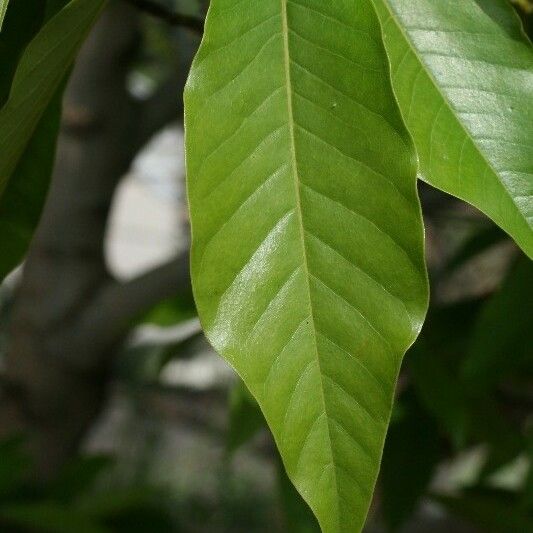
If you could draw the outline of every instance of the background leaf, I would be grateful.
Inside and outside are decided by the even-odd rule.
[[[0,520],[4,525],[12,530],[19,531],[27,531],[53,533],[71,533],[75,531],[81,533],[111,533],[112,530],[96,524],[88,515],[76,509],[70,508],[51,502],[44,503],[31,503],[9,504],[0,506]]]
[[[64,83],[62,84],[45,111],[27,145],[22,156],[19,161],[0,200],[0,243],[2,250],[0,257],[0,281],[21,262],[26,252],[40,217],[48,190],[54,162],[61,115],[61,107]]]
[[[2,69],[0,72],[0,105],[3,106],[9,97],[9,94],[18,63],[25,48],[41,27],[45,20],[46,6],[46,2],[35,0],[12,0],[6,15],[5,25],[0,35],[0,54],[2,62]]]
[[[78,49],[104,4],[104,0],[73,0],[49,21],[29,44],[23,54],[17,68],[11,88],[9,99],[0,111],[0,151],[2,155],[0,162],[0,193],[5,189],[7,182],[42,115],[63,79]]]
[[[3,68],[0,78],[0,101],[4,104],[0,111],[0,210],[0,244],[3,251],[0,261],[0,280],[22,260],[41,213],[53,165],[56,139],[59,127],[62,94],[68,71],[77,51],[104,4],[106,0],[73,0],[67,5],[66,0],[51,0],[44,2],[13,0],[8,10],[5,27],[0,36],[0,58]],[[40,23],[46,24],[39,30]]]
[[[7,185],[4,194],[0,196],[0,244],[3,252],[0,256],[0,281],[21,261],[39,217],[47,190],[55,152],[55,146],[59,125],[63,87],[61,86],[40,121]],[[34,38],[44,23],[60,9],[65,2],[33,0],[11,0],[4,28],[0,35],[0,60],[2,67],[0,74],[0,106],[5,105],[10,95],[11,88],[20,58],[29,42]]]
[[[378,20],[370,2],[303,0],[258,0],[236,4],[229,0],[212,1],[204,39],[192,68],[185,97],[188,189],[193,231],[192,274],[198,310],[209,340],[234,366],[260,404],[280,450],[289,476],[316,514],[324,532],[360,531],[372,497],[401,359],[421,327],[427,302],[422,225],[415,181],[414,152],[393,96]]]
[[[421,177],[429,183],[476,206],[510,234],[529,256],[533,258],[533,110],[531,103],[533,96],[533,55],[530,43],[522,32],[518,18],[505,0],[466,0],[459,2],[443,2],[439,0],[375,0],[382,21],[387,49],[392,65],[393,83],[401,109],[418,151]]]
[[[0,0],[0,32],[2,29],[3,23],[7,9],[9,1],[10,0]]]

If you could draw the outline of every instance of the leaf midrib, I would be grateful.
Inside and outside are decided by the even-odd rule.
[[[281,14],[283,45],[285,78],[287,94],[287,102],[288,122],[294,182],[297,218],[301,242],[304,274],[307,287],[310,322],[313,332],[313,342],[318,369],[321,398],[326,420],[326,425],[328,433],[329,454],[331,458],[334,480],[337,491],[336,499],[337,509],[337,523],[340,527],[339,488],[333,451],[329,417],[327,410],[320,359],[317,342],[317,331],[314,316],[311,294],[310,276],[305,239],[305,231],[302,213],[301,190],[296,152],[296,144],[294,127],[293,96],[291,77],[289,34],[289,26],[287,8],[288,0],[281,0]]]
[[[495,178],[495,180],[510,199],[514,207],[529,228],[531,227],[525,216],[520,209],[511,193],[503,182],[499,179],[497,170],[493,167],[492,163],[488,160],[486,154],[481,150],[473,139],[471,133],[459,119],[453,106],[446,95],[442,91],[430,68],[421,56],[404,29],[403,25],[399,21],[394,10],[390,5],[388,0],[382,0],[384,5],[388,12],[390,17],[401,34],[409,49],[420,65],[426,75],[446,106],[449,110],[462,131],[475,148],[476,152],[478,153],[492,173]]]

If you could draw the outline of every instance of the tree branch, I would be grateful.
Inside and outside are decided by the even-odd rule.
[[[62,335],[53,340],[60,345],[89,345],[91,349],[86,351],[80,349],[69,353],[68,364],[79,371],[89,371],[102,365],[101,357],[106,357],[110,350],[119,343],[137,318],[161,301],[169,297],[183,295],[184,298],[191,297],[191,287],[189,275],[189,254],[188,249],[168,262],[138,277],[124,283],[114,281],[103,287],[85,310],[77,323],[64,331]]]
[[[124,0],[138,9],[151,16],[158,18],[171,25],[179,26],[183,26],[199,33],[203,33],[204,27],[204,21],[198,17],[186,15],[174,12],[154,1],[150,0]]]

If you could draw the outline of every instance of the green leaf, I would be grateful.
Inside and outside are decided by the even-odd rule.
[[[60,123],[63,88],[62,84],[45,111],[26,147],[23,154],[14,170],[3,194],[0,198],[0,246],[2,250],[0,257],[0,281],[21,262],[26,252],[40,217],[47,194],[54,163],[57,139]]]
[[[533,55],[531,47],[512,8],[503,0],[464,0],[460,2],[445,2],[441,0],[374,0],[382,21],[387,49],[392,65],[393,83],[401,109],[418,151],[421,177],[430,184],[467,201],[485,213],[510,234],[529,256],[533,257],[533,112],[531,104],[533,96]]]
[[[0,111],[0,154],[0,193],[4,191],[8,180],[45,110],[65,76],[75,55],[93,23],[103,7],[105,0],[73,0],[45,25],[27,47],[19,63],[12,85],[8,101]]]
[[[33,2],[13,0],[7,13],[6,26],[0,36],[0,57],[3,67],[0,77],[0,101],[3,105],[0,114],[0,244],[2,251],[0,262],[0,280],[22,260],[39,219],[47,191],[55,154],[55,147],[59,124],[62,94],[68,71],[77,51],[106,0],[73,0],[67,5],[66,0],[50,0],[46,2]],[[47,23],[40,28],[42,21]]]
[[[22,259],[38,219],[47,189],[55,148],[55,142],[59,121],[61,94],[50,104],[27,147],[25,153],[6,187],[6,191],[0,198],[0,247],[3,251],[0,255],[0,281],[4,278]],[[9,6],[3,30],[0,34],[0,60],[2,67],[0,74],[0,105],[3,106],[9,98],[14,76],[21,56],[25,48],[34,37],[48,17],[54,14],[48,12],[47,3],[40,0],[13,0]]]
[[[0,31],[2,30],[4,19],[6,14],[9,1],[10,0],[0,0]]]
[[[7,12],[3,29],[0,33],[0,55],[2,67],[0,71],[0,106],[3,106],[8,99],[15,72],[19,61],[24,49],[39,30],[44,20],[45,10],[46,4],[39,0],[13,0],[10,4]]]
[[[382,42],[378,19],[369,0],[325,2],[321,0],[254,0],[235,4],[234,0],[212,0],[204,39],[194,63],[185,94],[188,186],[192,226],[192,277],[197,306],[206,334],[215,348],[233,365],[261,406],[279,448],[290,479],[313,510],[324,532],[352,532],[361,530],[371,500],[391,410],[394,388],[403,354],[419,332],[427,307],[427,286],[423,253],[423,231],[415,180],[415,155],[392,93],[388,63]]]
[[[490,226],[482,228],[476,231],[465,240],[446,263],[445,268],[446,273],[448,274],[459,268],[464,267],[466,263],[488,251],[508,238],[508,235],[497,226],[491,223]]]
[[[8,3],[9,5],[9,0],[0,0],[0,31],[2,31],[2,27],[4,24],[4,19],[6,15],[7,7]]]

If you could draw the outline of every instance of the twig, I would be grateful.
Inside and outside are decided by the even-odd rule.
[[[171,25],[186,27],[199,33],[202,33],[204,29],[204,21],[197,17],[174,12],[168,9],[162,5],[152,0],[124,0],[128,3],[149,15],[160,19]]]

